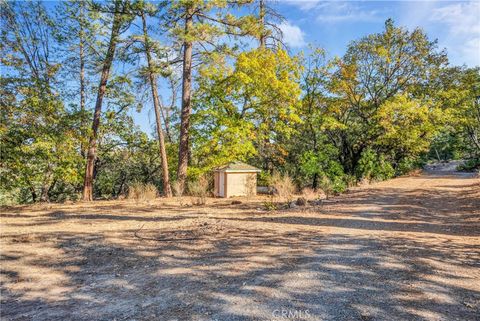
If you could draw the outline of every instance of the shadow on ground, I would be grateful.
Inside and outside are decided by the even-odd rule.
[[[37,320],[41,321],[72,320],[200,320],[204,321],[257,320],[477,320],[480,309],[480,257],[478,219],[479,204],[474,192],[457,191],[449,185],[447,191],[416,189],[399,193],[398,189],[358,191],[339,199],[347,210],[341,211],[337,208],[315,208],[305,212],[285,212],[256,215],[240,212],[230,219],[219,216],[225,224],[211,224],[214,219],[173,231],[162,231],[146,227],[139,231],[133,224],[123,229],[107,229],[97,233],[66,231],[27,233],[2,236],[2,320]],[[130,221],[140,223],[178,221],[196,215],[184,213],[161,218],[145,215],[83,215],[52,211],[38,217],[38,223],[51,224],[73,220],[96,222]],[[161,241],[152,239],[173,239],[191,235],[192,240]],[[331,227],[330,233],[320,233],[311,227]],[[340,218],[321,218],[322,213],[336,215]],[[281,317],[285,310],[291,317]],[[295,229],[280,228],[293,225]],[[345,228],[357,231],[347,233]]]

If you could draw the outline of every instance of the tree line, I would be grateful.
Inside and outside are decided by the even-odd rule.
[[[167,197],[188,191],[188,183],[209,175],[213,168],[235,160],[244,161],[263,169],[259,183],[266,183],[273,171],[289,174],[300,188],[308,186],[339,192],[361,180],[381,180],[404,174],[432,159],[467,159],[466,167],[478,168],[480,153],[480,69],[451,65],[445,52],[419,28],[409,31],[388,19],[382,32],[371,34],[351,42],[342,57],[328,57],[323,48],[313,47],[294,55],[284,43],[279,25],[283,18],[269,1],[261,0],[184,0],[159,2],[116,0],[101,2],[86,0],[55,3],[1,1],[2,32],[1,37],[1,172],[0,203],[6,203],[111,198],[123,197],[133,183],[152,183]],[[155,123],[150,136],[134,124],[130,111],[153,108]]]

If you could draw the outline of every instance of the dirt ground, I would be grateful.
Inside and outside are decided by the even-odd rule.
[[[104,201],[91,204],[47,205],[1,209],[1,320],[106,320],[166,320],[232,321],[238,320],[480,320],[480,179],[467,174],[440,172],[436,171],[413,177],[404,177],[356,189],[319,205],[270,212],[263,210],[261,197],[233,205],[230,200],[209,199],[205,207],[187,207],[160,199],[149,204],[125,201]]]

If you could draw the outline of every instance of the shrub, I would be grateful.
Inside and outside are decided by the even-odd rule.
[[[193,205],[203,205],[206,203],[206,199],[208,194],[209,187],[209,183],[208,179],[204,176],[200,176],[196,181],[189,182],[189,191],[190,195],[194,197]]]
[[[318,197],[318,193],[311,188],[310,187],[306,187],[302,189],[302,196],[307,200],[313,200],[317,198]]]
[[[265,208],[268,211],[273,211],[277,209],[277,207],[275,203],[271,201],[267,201],[263,204]]]
[[[369,148],[363,151],[357,166],[356,170],[357,180],[367,179],[368,181],[375,180],[379,181],[384,180],[391,178],[395,176],[395,171],[391,163],[386,160],[384,155],[378,154]]]
[[[179,182],[178,181],[174,181],[172,185],[172,189],[174,194],[174,196],[178,197],[182,197],[183,195],[183,190],[182,190]]]
[[[376,155],[374,151],[370,149],[367,149],[362,152],[361,157],[356,168],[356,171],[357,177],[360,181],[363,177],[369,180],[372,179],[373,173],[375,172],[376,166]]]
[[[387,161],[383,155],[380,155],[378,162],[373,178],[376,180],[386,180],[391,178],[395,176],[395,171],[393,167],[390,162]]]
[[[283,176],[278,173],[274,173],[270,180],[270,184],[275,190],[275,195],[279,201],[284,202],[282,201],[290,202],[292,201],[296,189],[292,179],[287,175],[283,175]]]
[[[175,201],[177,202],[179,206],[183,207],[188,205],[183,196],[183,190],[182,190],[179,182],[178,181],[174,181],[172,184],[172,190],[175,197]]]
[[[457,170],[462,171],[476,171],[480,170],[480,158],[474,158],[472,159],[466,160],[466,161],[458,166]]]
[[[265,186],[269,185],[271,180],[271,176],[269,172],[267,171],[261,171],[257,176],[257,182],[258,186]]]
[[[405,157],[407,158],[404,158],[397,164],[396,169],[396,175],[404,175],[408,174],[412,171],[417,168],[421,165],[417,159],[409,157]]]
[[[350,175],[346,174],[343,179],[345,182],[347,188],[353,187],[357,185],[358,182],[356,177],[354,175]]]
[[[157,188],[152,184],[151,183],[145,184],[138,182],[134,182],[129,186],[128,193],[128,199],[132,199],[138,201],[150,200],[154,200],[157,196]]]
[[[319,185],[320,189],[324,192],[327,199],[332,195],[344,192],[346,190],[347,186],[345,182],[342,177],[335,177],[333,180],[326,176],[323,176],[319,181]]]

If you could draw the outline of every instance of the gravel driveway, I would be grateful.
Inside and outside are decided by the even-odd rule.
[[[272,212],[263,211],[261,198],[232,206],[228,200],[210,200],[206,207],[185,207],[159,200],[151,204],[137,204],[124,201],[8,208],[1,210],[1,320],[106,320],[196,320],[200,321],[269,320],[480,320],[480,180],[471,176],[430,172],[421,176],[400,178],[356,189],[320,205]]]

